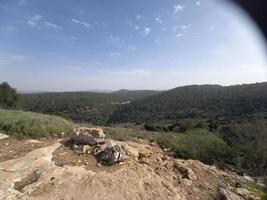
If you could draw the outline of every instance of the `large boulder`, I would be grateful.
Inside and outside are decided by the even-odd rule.
[[[99,143],[103,143],[105,140],[105,135],[102,129],[100,128],[94,128],[80,127],[82,128],[75,129],[73,135],[71,136],[71,140],[74,144],[81,145],[89,145],[93,146],[99,144]]]
[[[116,145],[108,147],[107,147],[102,151],[97,154],[96,153],[96,158],[98,162],[103,164],[106,165],[111,165],[115,163],[117,163],[123,161],[126,157],[126,156],[125,152],[121,146],[116,144]]]

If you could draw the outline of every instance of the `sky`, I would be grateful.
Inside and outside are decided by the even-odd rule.
[[[267,53],[262,34],[246,14],[236,6],[223,0],[102,0],[0,0],[0,82],[6,81],[19,90],[30,91],[81,91],[95,89],[117,90],[122,89],[150,89],[165,90],[185,85],[198,84],[215,84],[228,85],[259,82],[267,81]]]

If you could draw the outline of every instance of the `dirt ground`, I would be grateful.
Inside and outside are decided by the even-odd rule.
[[[19,140],[12,138],[5,138],[7,139],[0,140],[0,162],[1,162],[12,159],[21,157],[34,150],[40,148],[48,146],[53,144],[54,142],[55,144],[55,139],[49,139],[47,138],[38,140],[28,139]]]
[[[119,145],[125,148],[128,158],[119,164],[109,166],[99,165],[94,156],[90,154],[83,153],[81,147],[74,148],[64,144],[63,140],[50,139],[30,140],[19,140],[9,138],[0,140],[0,199],[34,199],[38,200],[55,199],[88,199],[88,197],[93,200],[111,199],[122,200],[127,199],[146,200],[155,199],[159,200],[163,199],[178,200],[202,200],[215,199],[218,193],[218,186],[223,187],[225,192],[229,184],[225,181],[233,177],[229,174],[216,168],[215,166],[209,166],[195,160],[186,160],[176,159],[169,154],[172,152],[162,150],[157,144],[145,140],[127,141],[114,141]],[[233,192],[239,190],[237,199],[241,200],[248,199],[247,192],[244,193],[244,188],[233,188]],[[232,192],[232,196],[237,195]]]
[[[81,149],[74,150],[70,147],[69,146],[65,146],[63,141],[63,145],[56,149],[53,153],[52,161],[54,161],[56,166],[58,166],[62,167],[66,165],[71,166],[83,166],[85,169],[90,170],[96,172],[102,171],[109,172],[113,172],[119,169],[121,165],[116,164],[112,166],[106,166],[98,164],[98,163],[94,156],[90,154],[84,154]]]

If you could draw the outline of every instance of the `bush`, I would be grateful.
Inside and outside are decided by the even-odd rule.
[[[170,142],[170,146],[176,153],[178,157],[185,159],[196,159],[204,162],[210,164],[217,162],[221,162],[228,154],[229,148],[226,142],[222,140],[219,136],[204,129],[196,129],[194,130],[188,131],[184,133],[176,134],[171,134],[166,137],[171,137]]]
[[[9,135],[21,138],[24,137],[37,138],[50,136],[59,135],[63,132],[68,133],[72,131],[73,127],[72,123],[60,117],[58,117],[47,115],[29,112],[6,110],[0,109],[0,131],[2,131]]]
[[[185,132],[189,130],[198,129],[208,129],[208,125],[202,120],[198,119],[185,119],[187,120],[183,120],[177,124],[179,126],[180,130],[180,132]]]
[[[254,122],[245,121],[240,123],[233,122],[223,126],[219,130],[220,135],[222,135],[223,139],[228,143],[231,148],[232,159],[231,161],[237,168],[241,170],[245,170],[255,174],[267,175],[267,150],[266,146],[267,142],[267,130],[266,126],[265,121],[258,120]]]
[[[19,103],[19,96],[14,88],[13,88],[7,83],[5,82],[0,84],[0,108],[4,108],[8,109],[13,108],[17,108]]]
[[[160,125],[156,124],[158,125],[151,123],[146,123],[145,122],[144,127],[147,131],[162,132],[168,132],[172,130],[166,125]]]

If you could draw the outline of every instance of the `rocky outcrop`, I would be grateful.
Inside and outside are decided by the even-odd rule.
[[[105,135],[102,129],[100,128],[94,128],[80,127],[82,128],[75,129],[73,134],[70,139],[70,141],[74,143],[76,145],[91,145],[91,146],[104,142]]]
[[[88,145],[77,145],[80,152],[76,154],[76,150],[65,146],[58,142],[50,146],[34,150],[22,157],[0,163],[0,199],[44,200],[48,199],[55,200],[59,199],[100,200],[123,200],[127,199],[132,200],[160,200],[164,199],[169,200],[205,200],[209,199],[228,200],[232,200],[257,199],[257,197],[245,188],[243,182],[240,183],[240,177],[218,169],[214,166],[205,165],[201,161],[176,159],[170,156],[165,152],[161,150],[157,144],[139,140],[137,141],[140,143],[128,141],[123,142],[111,140],[105,140],[105,144],[97,144],[93,146]],[[55,164],[58,158],[54,154],[58,149],[61,157],[66,157],[68,162],[59,166]],[[108,166],[102,165],[97,165],[97,161],[92,165],[94,157],[102,164],[107,163]],[[84,162],[80,159],[90,157],[88,161]],[[68,160],[72,158],[74,162]]]
[[[79,146],[83,147],[82,148],[82,152],[85,153],[90,153],[94,155],[99,163],[101,164],[108,165],[112,165],[116,163],[120,162],[126,159],[126,154],[124,150],[121,146],[120,144],[116,144],[114,141],[110,140],[105,140],[105,135],[102,129],[100,128],[92,128],[82,127],[78,129],[77,129],[71,137],[69,141],[69,142],[73,143],[73,147],[79,150]]]
[[[120,145],[113,145],[115,146],[107,147],[102,151],[97,154],[96,153],[96,158],[98,162],[103,164],[110,165],[123,161],[125,158],[125,152],[121,147]]]

